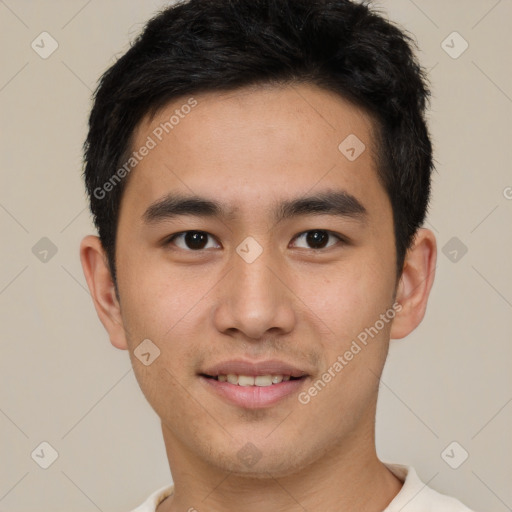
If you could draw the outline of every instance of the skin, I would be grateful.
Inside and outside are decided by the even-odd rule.
[[[161,503],[157,512],[196,510],[223,511],[229,510],[260,511],[336,510],[377,512],[385,509],[403,485],[376,456],[374,426],[379,379],[386,359],[390,338],[404,338],[422,321],[435,274],[436,242],[432,231],[421,228],[407,254],[399,284],[395,272],[395,248],[391,204],[378,179],[372,149],[372,119],[361,110],[336,95],[311,85],[247,88],[225,93],[203,93],[194,96],[199,104],[137,165],[128,178],[120,209],[117,245],[118,302],[100,241],[93,235],[83,238],[80,250],[84,273],[100,319],[115,347],[128,350],[140,387],[160,419],[175,488],[174,494]],[[349,347],[358,334],[374,324],[397,300],[402,310],[306,405],[299,403],[296,393],[269,407],[253,411],[224,402],[205,387],[196,373],[208,365],[235,358],[258,360],[277,358],[294,364],[309,374],[301,390],[307,390]],[[344,190],[358,199],[367,211],[366,221],[329,215],[304,215],[275,224],[271,212],[275,202],[326,190]],[[168,192],[203,195],[221,202],[232,212],[229,218],[177,217],[148,227],[141,218],[147,207]],[[151,120],[146,118],[138,125],[132,147],[140,148],[154,129],[189,99],[183,98],[167,105]],[[166,246],[163,242],[175,233],[196,229],[210,234],[207,248],[198,251],[186,245],[183,237]],[[348,237],[348,244],[330,237],[326,248],[314,250],[300,234],[310,230],[325,230]],[[352,163],[338,149],[339,143],[352,133],[366,144],[366,150]],[[261,245],[263,253],[250,265],[236,253],[236,247],[249,235]],[[143,339],[150,339],[160,349],[160,356],[146,367],[133,354]],[[262,456],[254,466],[246,465],[236,454],[250,441]]]

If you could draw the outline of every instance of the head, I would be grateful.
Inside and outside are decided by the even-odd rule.
[[[249,474],[288,473],[312,462],[335,445],[348,452],[364,439],[371,444],[379,378],[385,361],[390,337],[403,338],[423,319],[435,265],[435,240],[431,232],[422,228],[429,203],[432,150],[425,119],[428,91],[422,69],[414,57],[411,38],[366,6],[347,1],[305,0],[193,0],[172,6],[151,20],[129,51],[104,74],[95,95],[85,147],[85,180],[99,237],[86,237],[81,246],[82,263],[98,314],[116,347],[129,350],[136,376],[150,404],[160,416],[168,445],[226,470]],[[288,361],[301,376],[289,394],[273,405],[243,408],[217,395],[208,381],[225,361],[263,362],[262,371],[279,373],[268,360]],[[247,465],[238,452],[251,442],[262,457],[257,466]],[[151,354],[144,365],[136,354],[142,340]]]

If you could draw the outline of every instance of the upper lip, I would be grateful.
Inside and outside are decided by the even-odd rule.
[[[214,377],[221,375],[226,375],[230,374],[251,376],[270,375],[289,375],[292,377],[300,377],[308,375],[306,372],[295,366],[280,360],[266,360],[257,362],[238,359],[239,360],[228,360],[208,367],[199,373]]]

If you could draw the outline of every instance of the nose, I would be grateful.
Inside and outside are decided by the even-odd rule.
[[[218,290],[217,301],[213,318],[216,329],[225,334],[243,333],[245,338],[260,339],[267,334],[287,334],[293,330],[296,320],[294,306],[294,295],[288,284],[282,264],[273,258],[270,250],[263,250],[262,254],[254,261],[250,263],[246,261],[236,253],[233,254],[233,265]]]

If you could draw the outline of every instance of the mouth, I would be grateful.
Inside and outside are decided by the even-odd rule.
[[[247,409],[253,409],[270,407],[299,392],[309,378],[309,374],[294,366],[278,361],[265,361],[258,363],[242,360],[228,361],[204,370],[197,375],[210,393],[231,405]]]
[[[226,374],[220,374],[215,376],[204,374],[200,374],[202,377],[215,380],[219,382],[227,382],[231,384],[246,387],[252,386],[265,387],[278,385],[282,382],[301,380],[305,378],[306,376],[295,377],[291,375],[283,375],[285,374],[275,375],[270,374],[264,375],[248,375]]]

